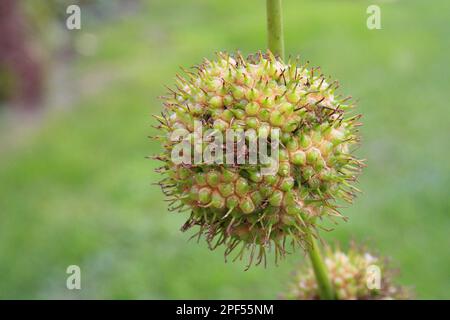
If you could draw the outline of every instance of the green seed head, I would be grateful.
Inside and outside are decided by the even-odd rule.
[[[186,227],[200,226],[208,242],[224,244],[227,248],[227,255],[242,242],[242,253],[257,245],[261,251],[259,262],[263,261],[266,248],[271,247],[277,252],[276,256],[285,254],[286,237],[304,248],[307,244],[304,235],[307,230],[315,230],[324,218],[338,215],[337,201],[351,202],[357,190],[353,185],[363,164],[351,152],[359,140],[357,129],[359,116],[349,114],[354,106],[346,100],[345,105],[337,93],[335,85],[314,69],[296,62],[284,62],[269,52],[265,54],[259,53],[245,58],[239,54],[231,55],[219,53],[217,59],[211,61],[207,60],[196,68],[197,73],[188,72],[185,77],[179,75],[177,83],[165,98],[163,114],[155,117],[159,123],[158,127],[163,134],[158,137],[164,148],[163,152],[154,157],[164,163],[157,171],[165,175],[160,184],[170,203],[169,210],[190,211]],[[243,146],[233,141],[232,150],[244,150],[244,156],[249,152],[251,141],[266,138],[268,142],[274,140],[274,130],[278,130],[279,149],[272,151],[268,145],[268,162],[263,162],[258,154],[258,163],[240,163],[237,156],[231,156],[232,163],[223,162],[195,162],[194,150],[201,155],[210,148],[210,140],[201,138],[212,129],[223,134],[223,144],[217,149],[224,151],[224,160],[228,154],[225,133],[229,128],[246,133]],[[189,142],[200,140],[183,158],[191,161],[181,163],[174,161],[172,157],[180,142],[170,138],[178,129],[186,132],[185,140]],[[263,175],[261,170],[273,167],[272,173]],[[195,128],[199,122],[202,126],[201,131]]]
[[[285,177],[281,182],[280,186],[280,190],[286,192],[292,189],[295,183],[294,178],[289,176],[290,177]]]
[[[373,300],[412,299],[412,291],[396,284],[395,280],[395,272],[391,269],[387,259],[382,258],[367,251],[353,245],[347,252],[341,251],[338,247],[334,251],[329,248],[325,251],[325,263],[328,270],[330,279],[339,300]],[[318,287],[314,273],[310,263],[304,263],[299,269],[288,291],[284,296],[289,299],[312,300],[320,299]]]
[[[253,116],[257,115],[260,108],[257,102],[251,102],[246,105],[245,110],[248,116]]]
[[[211,189],[205,187],[199,190],[199,194],[198,199],[199,197],[199,202],[202,204],[207,204],[210,202],[211,198]]]
[[[234,184],[230,183],[223,183],[219,185],[218,188],[219,191],[222,196],[227,197],[233,194],[234,192]]]
[[[306,162],[306,156],[305,152],[301,150],[297,150],[292,156],[292,162],[294,165],[301,166],[305,164]]]
[[[248,180],[242,177],[240,177],[236,182],[235,186],[236,194],[240,196],[244,196],[249,192],[250,188],[248,182]]]
[[[214,207],[220,209],[225,207],[225,199],[218,191],[214,191],[212,194],[211,199],[211,203],[212,207]]]
[[[270,205],[274,206],[272,207],[277,207],[281,206],[281,205],[283,198],[283,192],[279,190],[275,190],[270,197],[269,200]]]
[[[209,101],[209,105],[213,108],[219,108],[223,106],[223,98],[220,96],[213,96]]]
[[[219,172],[215,171],[211,171],[207,173],[206,178],[207,183],[212,187],[216,187],[219,184],[220,180],[220,176]]]
[[[242,199],[240,204],[239,206],[241,210],[242,210],[244,214],[249,214],[254,211],[255,207],[250,197],[245,197],[247,198]]]
[[[248,128],[255,129],[255,130],[257,129],[259,125],[259,121],[258,118],[254,117],[248,117],[246,120],[246,124]]]
[[[236,208],[239,204],[239,198],[237,196],[233,195],[229,197],[228,197],[226,201],[226,205],[228,209],[232,209]]]
[[[273,111],[270,117],[270,124],[276,127],[281,127],[285,120],[282,114],[278,111]]]

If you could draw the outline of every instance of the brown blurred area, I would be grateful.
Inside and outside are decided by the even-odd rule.
[[[42,102],[44,85],[43,84],[44,72],[42,59],[34,52],[35,48],[31,44],[28,38],[26,18],[19,1],[13,0],[2,0],[0,3],[0,28],[2,35],[0,38],[0,102],[6,101],[16,108],[27,109],[34,109],[39,107]]]
[[[55,104],[59,107],[64,107],[72,104],[74,95],[73,91],[73,81],[78,81],[70,73],[77,57],[90,55],[96,40],[89,27],[122,17],[129,11],[136,12],[139,0],[118,1],[114,0],[44,0],[0,0],[0,111],[5,110],[17,113],[34,114]],[[70,15],[66,9],[71,5],[78,5],[82,10],[81,18],[83,26],[88,26],[80,30],[69,30],[66,25],[66,21]]]

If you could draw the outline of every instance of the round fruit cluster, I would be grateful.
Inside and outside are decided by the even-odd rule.
[[[352,155],[353,146],[357,145],[359,138],[357,132],[359,115],[351,113],[354,106],[348,99],[336,95],[337,82],[330,82],[321,74],[319,69],[311,68],[296,61],[285,63],[268,52],[244,58],[239,53],[233,56],[219,52],[217,61],[207,61],[196,67],[194,72],[186,71],[184,77],[178,76],[176,85],[164,99],[164,109],[161,116],[155,116],[160,123],[158,128],[165,133],[159,137],[164,144],[164,152],[154,157],[164,163],[158,170],[166,175],[159,184],[169,199],[171,210],[189,210],[191,214],[183,229],[196,225],[200,226],[199,236],[204,233],[212,248],[222,244],[227,246],[226,255],[242,243],[238,258],[249,248],[253,259],[255,247],[259,248],[258,263],[265,259],[265,251],[270,243],[274,243],[277,255],[285,252],[286,237],[290,237],[293,244],[306,245],[305,234],[315,229],[318,217],[341,217],[336,208],[336,201],[342,200],[350,202],[358,190],[354,184],[363,162]],[[236,132],[252,133],[255,138],[266,138],[269,144],[278,140],[278,150],[266,150],[270,161],[252,164],[248,161],[252,147],[250,134],[241,139],[232,140],[232,149],[227,148],[225,140],[214,148],[215,161],[195,162],[195,152],[202,154],[211,148],[211,133],[225,136],[230,129]],[[184,162],[175,161],[173,157],[182,140],[192,143],[194,147],[183,155]],[[263,169],[276,162],[276,170],[271,174],[263,174]],[[185,132],[184,136],[173,140],[173,134],[180,131]],[[230,150],[236,151],[243,157],[229,156]],[[208,131],[210,135],[202,140],[202,132]],[[199,123],[203,131],[197,129]],[[258,141],[257,147],[262,148]]]
[[[344,252],[339,249],[334,251],[330,249],[326,250],[325,255],[325,263],[328,270],[330,279],[339,300],[366,300],[407,299],[410,295],[409,291],[393,283],[394,273],[389,267],[386,259],[382,259],[368,252],[352,247],[348,252]],[[314,272],[310,264],[304,264],[298,271],[295,276],[294,281],[286,297],[291,299],[310,300],[320,299],[319,295],[319,291]]]

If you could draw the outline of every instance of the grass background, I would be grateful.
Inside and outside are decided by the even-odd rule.
[[[89,33],[97,38],[96,54],[79,58],[71,71],[77,84],[75,105],[68,110],[48,112],[38,128],[0,152],[0,298],[172,298],[241,299],[275,298],[285,288],[296,265],[304,259],[301,255],[290,256],[278,266],[256,267],[244,272],[244,264],[223,262],[222,250],[210,252],[203,243],[186,242],[189,236],[178,231],[186,215],[168,213],[160,190],[151,184],[160,178],[151,170],[158,164],[143,158],[161,149],[158,144],[145,138],[153,132],[150,114],[159,112],[161,104],[156,97],[166,92],[162,84],[170,84],[179,68],[201,62],[202,57],[212,58],[215,51],[240,49],[245,55],[266,47],[265,6],[262,0],[194,1],[157,0],[144,2],[136,14],[98,23],[94,21],[84,23],[78,34]],[[359,99],[359,110],[363,115],[363,144],[358,153],[367,160],[368,167],[361,177],[360,188],[364,191],[352,206],[342,211],[350,220],[324,236],[327,240],[345,243],[352,239],[366,243],[392,258],[401,270],[400,283],[414,286],[419,298],[450,298],[450,221],[449,98],[450,82],[450,3],[444,0],[354,1],[284,0],[286,54],[299,55],[341,82],[341,91]],[[82,271],[82,291],[68,291],[65,286],[67,265],[78,264]],[[368,30],[366,8],[374,2],[380,5],[382,12],[382,30]]]

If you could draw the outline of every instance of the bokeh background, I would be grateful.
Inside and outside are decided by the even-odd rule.
[[[145,137],[153,133],[151,113],[160,112],[161,104],[156,97],[165,93],[164,84],[171,84],[180,66],[188,67],[221,50],[251,53],[266,47],[265,2],[261,0],[194,0],[72,1],[2,0],[0,9],[0,298],[148,298],[153,299],[212,298],[276,298],[285,289],[296,266],[305,260],[300,252],[290,256],[278,266],[256,267],[244,272],[244,263],[224,263],[223,250],[209,251],[204,243],[187,242],[190,235],[178,231],[187,216],[167,212],[160,190],[151,184],[160,178],[152,170],[159,164],[143,158],[161,150],[161,146]],[[450,104],[450,2],[446,0],[351,1],[347,0],[284,0],[286,53],[300,56],[321,67],[323,72],[341,81],[341,93],[357,97],[364,124],[362,128],[363,142],[358,154],[368,160],[359,185],[363,192],[352,206],[342,210],[350,221],[340,223],[334,232],[322,234],[329,242],[340,241],[345,246],[351,239],[365,243],[393,259],[394,265],[401,270],[400,283],[414,287],[418,298],[450,298]],[[82,274],[82,290],[66,290],[66,267],[73,264],[80,265]],[[67,6],[74,3],[81,6],[81,30],[67,31],[65,24]],[[383,30],[368,30],[366,8],[375,3],[381,7]]]

